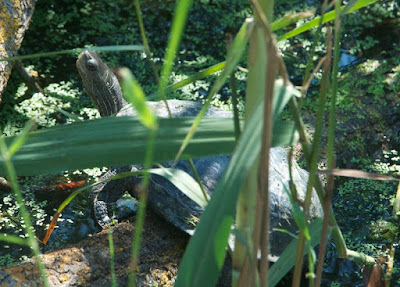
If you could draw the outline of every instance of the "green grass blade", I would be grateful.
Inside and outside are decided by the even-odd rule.
[[[114,176],[83,187],[75,191],[70,195],[61,203],[56,212],[44,238],[42,243],[46,244],[53,231],[59,216],[67,205],[79,194],[85,190],[90,189],[99,184],[126,177],[137,176],[144,176],[143,178],[152,174],[154,174],[162,176],[168,180],[173,184],[183,193],[202,207],[206,206],[209,200],[208,194],[206,196],[197,182],[187,173],[181,170],[169,168],[154,168],[156,169],[143,170],[135,172],[126,172],[120,173]],[[12,243],[29,244],[22,241],[17,241],[18,237],[10,237],[6,238],[7,234],[4,235],[0,234],[0,240],[8,241]]]
[[[328,135],[327,152],[327,165],[328,169],[334,169],[334,145],[335,141],[336,119],[337,100],[338,82],[339,65],[340,55],[340,50],[341,26],[341,16],[335,22],[334,47],[334,53],[332,73],[332,79],[331,88],[332,90],[330,99],[331,103],[329,115]],[[351,0],[348,5],[353,4]]]
[[[281,255],[277,262],[276,262],[270,267],[268,281],[268,286],[272,287],[276,286],[283,277],[291,270],[294,265],[295,261],[295,257],[297,250],[297,245],[298,239],[293,239],[292,241]],[[310,243],[314,248],[320,241],[321,232],[322,228],[322,218],[317,218],[310,223],[308,227],[310,234],[311,239]]]
[[[122,88],[123,94],[126,100],[133,105],[138,114],[138,117],[142,124],[148,128],[153,130],[157,128],[157,120],[155,116],[151,110],[150,110],[146,104],[146,98],[145,94],[143,90],[131,72],[128,68],[121,68],[117,73],[121,75],[122,81]]]
[[[81,188],[75,191],[64,200],[60,205],[57,210],[60,214],[64,208],[80,193],[97,185],[103,183],[113,180],[120,179],[126,177],[137,176],[146,174],[150,173],[159,175],[164,177],[177,187],[178,189],[190,198],[201,206],[205,207],[207,205],[207,201],[204,197],[202,192],[197,183],[191,176],[184,171],[170,168],[154,168],[156,169],[143,170],[135,172],[126,172],[120,173],[116,175],[106,179]]]
[[[192,4],[192,0],[178,0],[176,6],[170,34],[163,67],[161,72],[161,76],[159,86],[159,92],[162,98],[165,102],[171,118],[171,114],[166,101],[166,97],[164,93],[165,87],[167,86],[169,78],[175,58],[179,45],[180,41],[186,22],[188,13]]]
[[[144,151],[146,151],[148,130],[135,117],[109,117],[88,121],[75,123],[68,125],[54,127],[30,133],[26,143],[13,155],[13,162],[19,175],[33,175],[98,166],[108,166],[130,164],[142,164],[144,160]],[[200,126],[198,133],[185,152],[185,158],[191,157],[195,158],[209,155],[228,154],[232,152],[235,140],[232,119],[226,118],[206,118]],[[175,119],[159,119],[159,129],[157,133],[155,152],[153,161],[158,162],[172,160],[192,123],[194,118],[179,118]],[[0,155],[0,174],[5,176],[4,157]],[[5,137],[8,146],[14,141],[16,137]]]
[[[160,90],[164,89],[168,81],[169,76],[171,72],[172,67],[174,63],[175,56],[179,46],[180,41],[186,22],[188,13],[193,2],[189,0],[178,0],[176,8],[174,15],[168,46],[166,51],[165,60],[161,74]]]
[[[8,152],[11,158],[16,152],[17,152],[26,141],[30,132],[35,128],[37,124],[32,120],[30,120],[26,125],[21,133],[21,134],[18,135],[9,147],[8,150]]]
[[[68,125],[54,127],[30,133],[25,143],[13,156],[13,163],[19,175],[34,175],[101,166],[109,166],[133,164],[142,164],[144,160],[144,154],[147,144],[146,137],[149,131],[135,117],[110,117],[75,123]],[[184,154],[185,158],[194,157],[192,158],[214,155],[232,153],[235,143],[234,129],[232,119],[228,118],[205,118],[200,125],[196,135],[188,146]],[[192,118],[178,118],[176,119],[159,119],[159,128],[157,135],[153,160],[157,163],[173,159],[194,119]],[[274,137],[274,145],[284,145],[296,141],[293,126],[284,124],[278,131],[287,130],[287,136],[277,133]],[[5,175],[6,171],[4,167],[4,157],[0,155],[0,175]],[[5,137],[8,146],[16,139],[16,137]]]
[[[49,286],[49,284],[45,273],[45,269],[40,257],[40,251],[38,243],[35,237],[34,229],[32,228],[31,219],[29,214],[26,208],[23,197],[18,184],[16,171],[14,166],[11,160],[11,156],[9,152],[4,138],[0,138],[0,153],[2,160],[1,167],[5,170],[11,183],[13,192],[15,196],[17,204],[19,205],[20,218],[24,221],[24,230],[27,235],[27,241],[29,245],[36,260],[36,264],[39,270],[43,283],[45,287]],[[17,142],[19,138],[26,138],[26,134],[28,133],[29,129],[24,129],[24,134],[17,136]]]
[[[198,183],[195,179],[185,172],[181,170],[177,169],[169,168],[161,168],[159,169],[151,169],[150,172],[164,177],[177,187],[178,189],[199,205],[203,207],[207,205],[209,198],[206,199]]]
[[[178,82],[174,84],[172,84],[166,87],[163,92],[166,94],[170,93],[198,80],[204,79],[205,78],[217,72],[222,70],[225,66],[225,61],[220,63],[219,63],[199,72],[187,77],[187,78]],[[157,92],[152,94],[147,97],[148,100],[154,100],[160,98],[160,92]]]
[[[114,253],[114,246],[113,237],[113,233],[111,228],[109,228],[108,233],[109,248],[110,258],[110,271],[111,277],[112,287],[117,287],[115,270]]]
[[[28,240],[23,238],[8,234],[3,233],[1,234],[0,235],[0,241],[2,241],[14,244],[29,246],[29,244]]]
[[[273,134],[272,138],[271,147],[291,145],[293,145],[297,143],[299,139],[299,135],[294,125],[290,123],[284,123],[278,121],[274,123],[273,128]]]
[[[179,159],[189,142],[195,133],[198,126],[200,122],[204,116],[210,104],[213,97],[220,89],[232,72],[236,67],[242,57],[248,42],[249,38],[250,32],[253,28],[253,24],[245,21],[241,28],[237,34],[228,53],[227,60],[224,68],[222,72],[218,77],[215,83],[210,90],[206,101],[203,107],[200,111],[192,125],[175,158],[176,162]]]
[[[157,85],[159,84],[159,72],[154,62],[151,60],[152,56],[146,35],[143,21],[142,16],[139,0],[134,0],[134,2],[136,13],[138,20],[139,27],[142,40],[144,46],[144,50],[146,54],[146,57],[153,71]]]
[[[247,172],[251,168],[251,164],[259,154],[261,139],[261,129],[259,124],[262,118],[262,106],[260,105],[255,112],[252,117],[238,142],[237,148],[225,174],[217,186],[212,198],[203,214],[194,234],[189,243],[182,261],[180,265],[179,271],[175,286],[214,286],[217,280],[219,272],[222,267],[224,261],[228,239],[234,219],[237,198],[240,189],[246,177]]]
[[[66,50],[39,53],[20,56],[10,57],[4,58],[0,58],[0,61],[11,61],[28,59],[46,57],[51,57],[59,55],[68,54],[78,54],[84,51],[95,51],[99,52],[104,51],[143,51],[144,47],[141,45],[114,45],[112,46],[91,47],[85,48],[78,48]]]
[[[308,227],[307,222],[306,216],[304,215],[303,211],[300,207],[297,202],[295,202],[293,198],[291,193],[285,188],[285,190],[290,200],[292,211],[293,218],[298,226],[301,233],[305,236],[306,240],[310,241],[310,235]]]
[[[73,192],[61,203],[57,209],[57,213],[62,213],[63,209],[79,194],[84,191],[90,189],[95,186],[99,184],[118,179],[126,177],[142,175],[146,172],[142,171],[138,171],[136,172],[124,172],[108,178],[83,187],[78,189]]]
[[[312,12],[302,12],[298,13],[295,13],[287,15],[284,16],[277,20],[272,23],[271,24],[271,31],[273,31],[273,32],[288,26],[302,19],[304,19],[312,16],[315,14]]]
[[[273,118],[274,122],[276,121],[279,115],[287,104],[292,96],[299,97],[301,96],[301,92],[298,90],[293,86],[286,86],[284,85],[284,81],[281,79],[279,79],[275,81],[274,86],[274,93],[272,106],[273,114]]]
[[[78,122],[82,121],[84,120],[82,120],[76,115],[68,112],[60,108],[56,108],[56,110],[66,116],[74,121]]]
[[[321,16],[319,16],[297,28],[279,37],[278,36],[278,41],[280,41],[291,38],[304,32],[310,30],[310,29],[318,26],[320,21]],[[379,0],[360,0],[350,8],[347,12],[347,13],[351,13],[378,1]],[[325,23],[333,20],[336,18],[336,14],[334,10],[329,12],[328,12],[323,15],[323,23]],[[346,8],[347,5],[343,5],[341,8],[341,11]]]
[[[349,0],[342,11],[341,9],[341,14],[347,14],[350,9],[358,2],[360,1],[358,0],[350,0],[350,2]],[[339,10],[340,12],[340,7]],[[335,8],[336,10],[336,7]]]

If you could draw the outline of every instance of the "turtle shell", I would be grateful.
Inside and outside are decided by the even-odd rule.
[[[270,148],[269,186],[270,202],[270,217],[271,239],[270,251],[272,260],[277,259],[293,238],[289,235],[272,229],[284,229],[297,234],[298,228],[292,217],[292,206],[288,196],[290,176],[287,151],[280,147]],[[168,221],[180,229],[190,234],[194,232],[197,223],[204,209],[188,197],[164,177],[152,174],[150,183],[148,200],[151,207]],[[230,156],[212,156],[193,160],[196,169],[206,191],[211,196],[218,182],[227,168],[230,160]],[[195,116],[200,110],[202,106],[200,103],[189,101],[169,100],[168,104],[174,117]],[[306,170],[302,169],[293,160],[292,167],[292,174],[294,183],[296,187],[299,199],[304,199],[306,193],[309,174]],[[311,217],[323,217],[323,210],[315,191],[313,191],[310,213]],[[161,163],[165,167],[171,167],[182,170],[193,177],[192,171],[187,161],[180,160],[173,167],[171,162]],[[167,112],[162,102],[147,102],[151,109],[160,117],[168,117]],[[232,117],[231,113],[211,106],[205,115],[209,117]],[[137,114],[133,109],[124,107],[118,114],[118,116]]]
[[[288,170],[289,166],[286,152],[283,148],[277,147],[270,150],[269,188],[270,200],[270,250],[271,260],[276,260],[293,238],[287,234],[273,229],[284,229],[296,234],[298,232],[298,228],[292,216],[292,206],[288,195],[290,178]],[[190,234],[194,232],[197,223],[204,209],[188,197],[164,177],[156,175],[152,175],[149,190],[149,196],[148,198],[150,206],[167,220],[180,229]],[[223,175],[229,163],[230,156],[214,156],[194,160],[194,164],[204,187],[208,194],[211,196],[219,180]],[[292,175],[298,194],[299,199],[304,199],[307,188],[308,172],[300,168],[294,161],[292,164]],[[312,198],[312,203],[310,211],[311,217],[323,217],[323,210],[315,191],[313,191]],[[184,171],[193,177],[191,169],[188,163],[184,161],[180,161],[173,167]],[[164,166],[171,167],[167,162]]]

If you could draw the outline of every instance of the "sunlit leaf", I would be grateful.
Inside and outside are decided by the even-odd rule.
[[[182,192],[191,199],[204,208],[207,204],[207,200],[204,196],[202,191],[199,185],[194,178],[182,170],[170,168],[160,168],[158,169],[151,169],[149,173],[156,174],[162,176],[168,180],[178,188]]]
[[[224,61],[210,67],[194,74],[189,76],[186,78],[176,83],[170,85],[165,88],[164,93],[166,94],[179,89],[186,86],[187,85],[196,81],[199,80],[203,79],[217,72],[222,70],[225,66],[225,61]],[[150,100],[158,99],[160,96],[160,92],[156,92],[148,96],[147,99]]]
[[[122,79],[122,88],[123,94],[126,100],[131,103],[137,112],[139,120],[143,123],[142,124],[151,129],[157,129],[157,119],[153,113],[146,104],[146,97],[143,90],[129,69],[125,68],[121,68],[118,72]]]
[[[282,17],[271,23],[271,29],[272,31],[276,31],[283,28],[288,26],[302,19],[308,18],[314,15],[314,12],[310,11],[305,11],[307,12],[293,13],[289,14]]]
[[[310,29],[318,26],[320,21],[321,16],[319,16],[310,21],[279,37],[278,36],[278,41],[280,41],[291,38],[304,32],[310,30]],[[378,2],[378,0],[360,0],[350,8],[346,13],[351,13],[376,2]],[[331,11],[326,13],[323,16],[323,23],[325,23],[333,20],[337,17],[335,11]],[[347,5],[344,5],[341,7],[341,11],[346,8]]]
[[[179,45],[181,38],[186,22],[188,13],[192,4],[192,0],[178,0],[177,3],[173,20],[171,28],[171,31],[166,52],[164,63],[161,74],[161,79],[159,87],[159,90],[163,93],[168,81],[174,61]]]

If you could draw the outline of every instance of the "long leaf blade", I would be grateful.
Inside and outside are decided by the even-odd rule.
[[[0,58],[0,62],[3,61],[11,61],[28,59],[46,57],[50,57],[65,54],[69,54],[80,53],[84,51],[139,51],[143,51],[144,47],[141,45],[114,45],[112,46],[105,46],[85,48],[77,48],[66,50],[47,52],[18,56],[4,58]]]
[[[204,207],[208,204],[207,200],[204,196],[202,191],[198,183],[187,173],[183,171],[178,169],[168,168],[160,168],[158,169],[151,169],[150,172],[164,177],[177,187],[179,190],[199,205]]]
[[[318,26],[320,21],[320,16],[303,24],[302,26],[298,27],[291,31],[279,37],[278,36],[278,41],[280,41],[291,38],[306,31]],[[379,0],[359,0],[354,6],[349,9],[348,9],[346,13],[351,13],[362,8],[374,3],[378,1]],[[337,16],[334,10],[329,12],[328,12],[323,15],[323,23],[325,23],[334,20]],[[343,5],[340,9],[341,9],[341,11],[345,9],[347,5]]]
[[[12,160],[19,175],[34,175],[101,166],[140,164],[144,163],[144,154],[147,144],[148,129],[133,117],[110,117],[95,120],[75,123],[69,125],[59,126],[30,133],[26,141],[14,155]],[[195,136],[190,143],[184,153],[185,158],[191,157],[195,158],[213,155],[232,153],[235,143],[234,130],[232,119],[226,118],[207,118],[202,121]],[[174,156],[192,123],[194,118],[179,118],[175,119],[159,119],[159,126],[155,146],[154,161],[159,162],[173,160]],[[283,125],[282,129],[287,130],[287,136],[277,135],[274,144],[279,145],[289,144],[295,141],[293,125]],[[0,155],[0,175],[5,175],[4,158]],[[5,137],[8,147],[14,141],[15,137]]]
[[[166,86],[171,72],[175,57],[186,22],[188,13],[192,4],[192,0],[179,0],[176,7],[175,14],[172,25],[171,30],[168,46],[166,52],[165,59],[161,74],[161,80],[159,84],[159,90],[162,94]]]
[[[138,114],[138,118],[142,123],[144,125],[150,129],[157,129],[157,120],[155,116],[146,104],[146,97],[144,91],[128,68],[123,68],[118,71],[123,80],[122,83],[122,88],[123,94],[127,101],[133,105]]]

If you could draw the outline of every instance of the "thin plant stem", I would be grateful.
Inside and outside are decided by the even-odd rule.
[[[327,165],[328,169],[334,169],[334,136],[336,125],[336,109],[337,87],[337,80],[339,56],[341,27],[340,2],[337,0],[335,4],[336,17],[335,22],[334,52],[332,79],[332,93],[330,110],[329,117],[328,135],[327,154]],[[322,276],[323,260],[325,253],[328,229],[328,213],[334,186],[334,177],[329,175],[326,197],[324,203],[324,219],[323,224],[317,270],[316,275],[316,281],[315,283],[316,287],[320,287]]]
[[[303,84],[301,88],[302,93],[304,96],[309,87],[311,83],[314,78],[315,75],[318,71],[326,59],[326,56],[325,56],[323,57],[322,57],[316,66],[306,82],[306,83]]]
[[[250,37],[254,28],[254,24],[252,20],[248,18],[243,24],[236,36],[228,53],[227,59],[223,70],[210,90],[202,108],[199,112],[194,121],[181,146],[175,158],[175,162],[179,159],[188,144],[190,140],[193,136],[200,122],[204,116],[212,101],[213,97],[222,86],[227,78],[232,72],[236,67],[245,49],[246,44]]]
[[[385,283],[385,287],[390,287],[391,285],[391,281],[393,269],[395,253],[395,249],[393,243],[389,243],[387,247],[389,250],[387,258],[386,266],[387,266],[384,278]]]
[[[151,59],[152,56],[150,48],[147,39],[143,22],[141,12],[139,0],[134,0],[134,3],[138,20],[140,32],[142,39],[143,44],[144,46],[144,50],[146,54],[147,59],[150,64],[151,67],[156,80],[156,83],[159,84],[160,80],[159,76],[159,72],[155,64]]]
[[[186,24],[188,13],[191,7],[193,0],[187,0],[185,1],[178,1],[176,5],[170,33],[165,55],[164,62],[162,69],[159,83],[158,88],[161,98],[164,102],[168,111],[169,117],[172,117],[172,114],[168,105],[166,96],[164,91],[167,85],[170,75],[175,59],[176,54],[178,50],[182,34]]]
[[[253,165],[254,173],[250,173],[239,195],[237,215],[237,229],[248,238],[247,248],[238,242],[235,242],[235,250],[233,258],[234,270],[241,273],[233,280],[234,286],[266,286],[268,275],[269,218],[268,183],[269,152],[272,130],[272,98],[276,73],[278,69],[278,63],[275,59],[276,47],[267,19],[266,12],[271,21],[274,1],[265,0],[260,3],[252,0],[256,22],[262,23],[262,29],[256,29],[251,38],[249,58],[249,73],[247,85],[246,118],[254,109],[259,97],[265,97],[262,145],[259,162],[255,161]],[[261,247],[261,263],[257,269],[257,254]],[[252,239],[247,237],[251,234]]]
[[[132,243],[131,257],[130,266],[130,272],[128,282],[128,286],[135,286],[135,281],[137,265],[139,254],[141,238],[143,231],[144,222],[146,209],[148,188],[150,181],[150,174],[144,174],[141,185],[141,190],[140,194],[138,210],[137,215],[134,235],[134,239]],[[148,170],[151,167],[154,149],[155,140],[156,136],[156,129],[149,129],[149,136],[148,143],[144,165],[144,169]]]
[[[256,12],[260,19],[264,29],[270,39],[273,39],[274,44],[273,46],[274,52],[278,60],[279,64],[280,75],[283,79],[285,84],[289,86],[290,82],[285,63],[284,62],[279,50],[276,44],[276,40],[272,33],[272,31],[268,22],[267,18],[263,12],[261,7],[259,3],[255,0],[250,0]]]
[[[11,160],[11,154],[10,154],[3,137],[0,137],[0,151],[4,161],[6,168],[12,187],[13,192],[16,198],[22,218],[24,222],[24,229],[28,236],[27,240],[29,245],[31,248],[37,264],[43,283],[45,287],[49,286],[49,284],[45,272],[45,268],[42,261],[40,257],[40,251],[38,243],[35,236],[31,222],[31,219],[29,214],[24,203],[23,197],[19,187],[15,170]]]
[[[334,176],[330,175],[328,178],[326,193],[326,197],[323,203],[324,216],[323,221],[319,251],[318,255],[316,275],[315,283],[315,287],[319,287],[321,283],[324,261],[327,239],[328,237],[329,219],[330,208],[332,200],[332,196],[334,187]]]
[[[260,194],[262,204],[261,215],[261,225],[255,227],[260,229],[260,237],[259,249],[261,250],[260,275],[260,286],[266,286],[268,281],[268,275],[269,263],[268,259],[269,243],[270,215],[269,192],[268,188],[269,184],[269,170],[270,156],[269,156],[272,139],[272,120],[273,116],[272,111],[272,103],[274,91],[274,86],[278,65],[277,56],[273,47],[275,46],[274,38],[271,38],[268,42],[267,46],[268,60],[268,64],[266,76],[266,85],[264,111],[264,118],[260,159],[259,170],[259,179],[258,191]],[[257,250],[253,253],[257,254]]]
[[[332,229],[331,234],[333,241],[334,242],[340,258],[343,258],[351,260],[362,266],[363,265],[371,266],[375,263],[375,259],[372,257],[359,252],[354,251],[347,249],[342,233],[336,221],[332,208],[330,208],[329,217],[329,224]],[[289,108],[300,137],[300,141],[306,160],[308,168],[310,168],[310,158],[311,150],[309,141],[306,135],[303,122],[301,117],[299,113],[299,109],[295,98],[292,97],[289,101]],[[322,184],[318,175],[316,174],[310,174],[310,178],[312,175],[314,178],[314,187],[316,191],[321,202],[323,202],[325,197],[325,192]]]
[[[336,16],[335,27],[334,52],[333,66],[332,75],[332,90],[331,103],[329,117],[328,141],[327,148],[327,169],[333,169],[333,163],[334,143],[336,124],[336,116],[337,84],[337,79],[339,67],[340,49],[341,25],[341,16]],[[341,2],[338,0],[336,0],[335,9],[337,15],[340,15],[340,6]]]
[[[257,199],[257,194],[258,160],[253,161],[250,170],[239,193],[238,197],[236,215],[236,228],[239,234],[245,239],[244,243],[236,238],[235,243],[235,247],[232,258],[232,278],[233,286],[255,286],[256,274],[256,268],[254,266],[252,258],[256,257],[256,254],[252,254],[253,250],[252,239],[255,223],[255,221],[261,218],[256,216],[256,211],[260,209],[256,205],[262,199]],[[248,121],[252,113],[256,108],[259,101],[259,97],[264,96],[265,90],[266,56],[265,43],[265,32],[255,26],[250,36],[249,61],[249,73],[247,81],[246,94],[245,121]]]
[[[209,201],[209,197],[206,191],[205,190],[200,178],[197,171],[195,167],[192,159],[191,158],[187,160],[193,173],[196,181],[197,181],[199,185],[204,197],[207,202]]]
[[[112,228],[111,226],[108,230],[108,236],[110,255],[110,270],[112,283],[112,287],[116,287],[117,286],[116,279],[115,269],[114,256],[114,250],[113,235]]]
[[[134,2],[136,10],[137,18],[138,16],[139,27],[146,56],[151,67],[156,80],[157,85],[161,87],[160,85],[160,81],[159,72],[157,68],[151,58],[152,57],[149,45],[147,39],[141,14],[140,3],[139,5],[139,0],[134,0]],[[172,114],[166,97],[164,89],[160,89],[161,95],[161,97],[165,104],[168,114],[169,118],[172,118]]]
[[[238,98],[236,88],[236,79],[234,73],[235,72],[233,72],[230,77],[230,82],[229,80],[232,97],[232,101],[233,109],[234,120],[235,138],[237,142],[239,138],[241,133],[240,124],[239,114],[238,107]]]
[[[304,98],[309,84],[307,85],[308,82],[311,82],[312,78],[310,75],[312,69],[314,54],[315,56],[315,52],[318,42],[320,41],[320,37],[324,20],[324,15],[327,9],[327,0],[324,0],[323,4],[321,8],[321,15],[317,30],[315,34],[313,42],[310,49],[310,55],[309,55],[306,67],[302,87],[303,85],[303,87],[301,91],[302,93],[302,97],[299,103],[300,110],[302,107]]]
[[[235,138],[237,142],[241,134],[240,127],[240,123],[238,107],[238,102],[237,93],[236,82],[235,71],[232,71],[232,72],[229,79],[229,84],[231,92],[231,96],[233,109],[233,113],[234,117],[233,116],[235,132]],[[226,48],[227,52],[228,52],[232,44],[233,38],[232,34],[228,33],[225,35],[226,43]]]
[[[330,33],[328,28],[328,37],[327,54],[326,60],[324,63],[322,79],[320,89],[320,94],[318,102],[318,113],[317,113],[315,130],[314,139],[310,160],[310,174],[312,175],[316,173],[318,164],[318,157],[322,136],[323,118],[325,106],[327,92],[328,86],[328,80],[330,64],[331,44]],[[294,287],[300,285],[301,272],[302,272],[304,244],[305,244],[305,237],[301,232],[299,236],[298,247],[298,251],[296,255],[296,261],[292,285]],[[309,216],[309,209],[311,205],[311,197],[314,184],[314,176],[310,176],[307,186],[307,190],[304,202],[304,214],[307,219]]]

